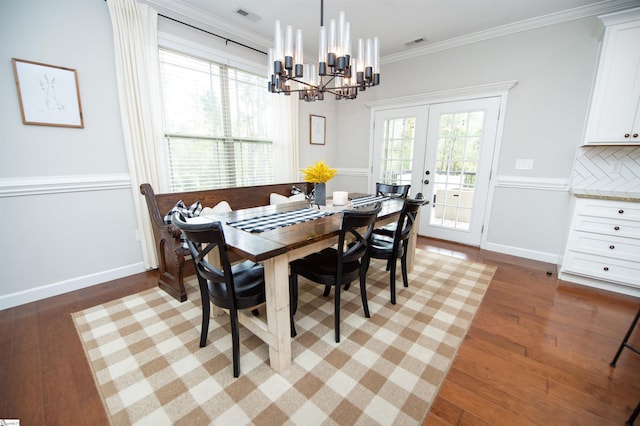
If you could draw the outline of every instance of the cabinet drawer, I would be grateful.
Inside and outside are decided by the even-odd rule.
[[[563,265],[564,271],[577,274],[633,286],[640,287],[640,263],[582,253],[569,251]]]
[[[569,250],[574,251],[601,256],[612,257],[617,259],[633,261],[640,263],[640,240],[610,236],[580,231],[575,231],[571,236],[569,242]]]
[[[640,239],[640,222],[634,221],[624,220],[609,218],[602,218],[590,216],[576,216],[574,224],[574,230],[583,231],[615,236]]]
[[[582,198],[577,200],[576,207],[576,211],[577,215],[613,218],[624,220],[640,221],[640,203],[619,201],[591,199],[584,199]]]

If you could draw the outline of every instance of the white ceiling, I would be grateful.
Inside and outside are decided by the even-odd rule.
[[[330,19],[337,19],[340,11],[345,11],[347,20],[351,22],[352,39],[379,37],[382,58],[388,56],[470,35],[511,26],[516,22],[523,26],[531,21],[554,22],[586,16],[590,16],[640,5],[640,0],[402,0],[324,0],[324,22],[327,27]],[[253,43],[259,49],[267,49],[273,40],[274,22],[278,18],[283,26],[290,25],[303,30],[305,54],[315,56],[317,51],[318,30],[320,23],[320,0],[146,0],[151,4],[209,24],[226,32],[228,37],[237,37],[240,41]],[[408,46],[404,43],[424,37],[426,42]],[[250,13],[250,17],[243,17],[235,11],[240,8]]]

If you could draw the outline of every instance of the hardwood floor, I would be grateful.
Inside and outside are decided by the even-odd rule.
[[[422,239],[420,246],[431,250],[464,256],[468,259],[499,266],[489,288],[424,425],[623,425],[640,400],[640,356],[627,349],[623,351],[615,368],[608,366],[640,306],[640,300],[576,285],[557,280],[556,266],[458,245]],[[640,326],[629,341],[637,347],[640,343]]]
[[[622,425],[640,400],[640,355],[624,349],[615,369],[608,366],[640,305],[637,299],[557,281],[555,266],[446,242],[420,238],[417,246],[438,252],[498,266],[497,272],[424,425]],[[4,385],[0,403],[0,418],[19,418],[22,425],[107,425],[108,421],[72,321],[70,313],[156,286],[157,272],[148,272],[48,299],[0,311],[0,382]],[[640,326],[629,342],[640,347]]]

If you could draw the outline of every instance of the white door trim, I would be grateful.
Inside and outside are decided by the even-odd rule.
[[[508,94],[509,90],[517,84],[517,80],[507,81],[467,87],[406,96],[374,101],[364,104],[372,110],[370,115],[369,148],[370,155],[368,168],[369,172],[368,185],[369,189],[373,184],[372,179],[374,135],[375,112],[382,110],[432,104],[434,103],[447,102],[487,97],[500,97],[500,113],[498,119],[496,137],[491,168],[491,176],[497,176],[497,167],[499,163],[499,156],[501,145]],[[489,219],[491,214],[492,203],[494,196],[496,180],[492,178],[489,185],[487,204],[483,221],[486,225],[490,223]],[[485,228],[481,238],[480,248],[486,248],[487,242],[488,229]]]

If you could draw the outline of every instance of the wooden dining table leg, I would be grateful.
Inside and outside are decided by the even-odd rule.
[[[288,273],[288,267],[289,263],[287,253],[265,260],[264,265],[266,292],[267,325],[270,339],[269,343],[269,354],[270,366],[277,372],[282,373],[290,367],[292,362],[290,328],[289,296]]]

